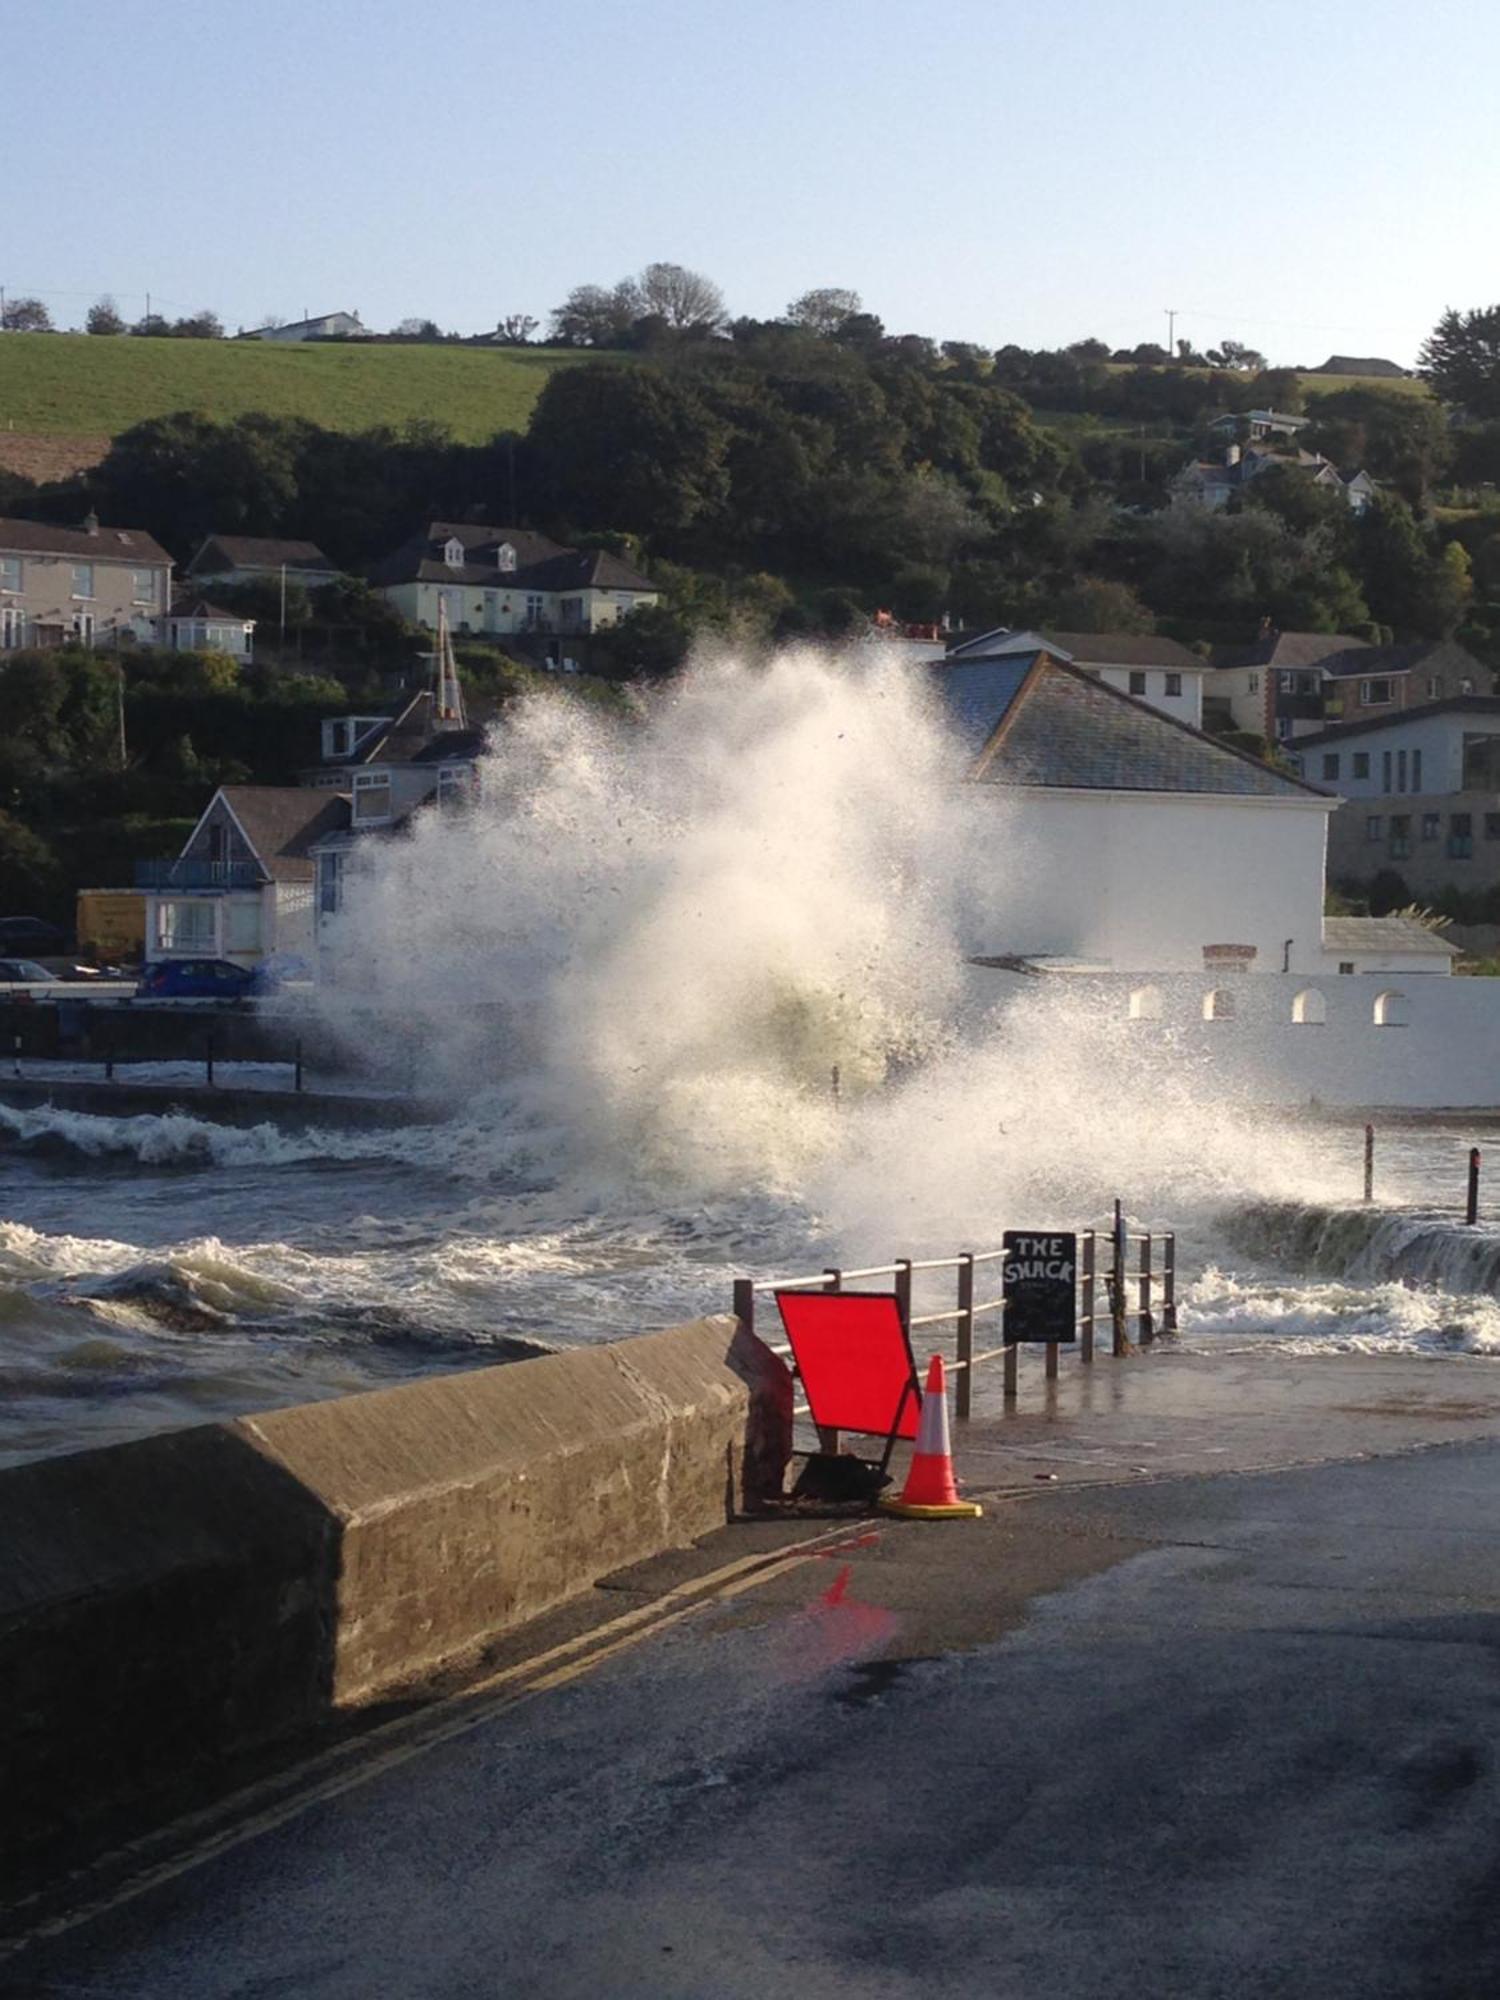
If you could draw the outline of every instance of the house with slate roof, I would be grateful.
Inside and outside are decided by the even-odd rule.
[[[639,606],[658,602],[657,586],[622,559],[605,551],[570,549],[530,530],[480,524],[434,521],[373,570],[370,583],[411,622],[436,632],[440,604],[453,634],[586,636],[616,623]]]
[[[1326,969],[1322,932],[1326,827],[1337,800],[1310,784],[1257,761],[1125,694],[1082,667],[1044,651],[971,660],[955,656],[927,669],[935,698],[950,724],[984,859],[974,882],[971,955],[981,961],[1084,961],[1116,971],[1297,971]]]
[[[157,643],[165,636],[173,565],[171,556],[144,530],[103,525],[92,511],[76,528],[18,519],[0,519],[0,651],[78,643],[89,646],[126,642]]]
[[[1252,643],[1217,647],[1211,655],[1212,672],[1205,691],[1205,720],[1218,727],[1231,727],[1264,737],[1268,742],[1283,742],[1324,727],[1324,662],[1337,653],[1353,653],[1366,643],[1349,635],[1279,631],[1266,620]]]
[[[1001,629],[958,640],[949,647],[948,658],[969,659],[1046,651],[1053,657],[1082,666],[1115,687],[1196,728],[1203,725],[1203,685],[1208,672],[1207,662],[1170,638],[1132,633],[1075,633]]]
[[[333,582],[340,573],[317,544],[309,540],[213,534],[206,538],[192,557],[184,574],[191,586],[280,583],[283,577],[310,590]]]

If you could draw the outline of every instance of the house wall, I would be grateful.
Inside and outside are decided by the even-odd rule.
[[[1206,698],[1227,699],[1236,730],[1271,737],[1271,694],[1274,689],[1274,670],[1261,666],[1213,669],[1203,684]]]
[[[298,342],[322,336],[359,333],[364,330],[357,317],[346,313],[334,313],[305,323],[279,328],[260,328],[247,337],[271,341]]]
[[[1131,669],[1127,667],[1106,664],[1083,669],[1095,673],[1108,684],[1126,693],[1132,693],[1131,674],[1144,674],[1145,689],[1135,696],[1162,713],[1197,728],[1202,728],[1204,674],[1200,672],[1170,670],[1153,667]],[[1166,684],[1169,672],[1175,672],[1182,688],[1178,695],[1168,694]]]
[[[1409,795],[1458,793],[1462,788],[1464,775],[1463,741],[1471,737],[1500,738],[1500,716],[1462,713],[1426,714],[1417,711],[1406,721],[1369,732],[1354,732],[1336,741],[1299,752],[1303,775],[1312,783],[1335,785],[1344,797],[1358,801],[1382,799],[1404,793]],[[1359,770],[1355,758],[1368,757],[1368,769]],[[1390,781],[1386,777],[1386,757],[1390,757]],[[1404,759],[1405,783],[1401,784]],[[1420,754],[1420,778],[1416,759]]]
[[[122,563],[109,560],[109,529],[100,530],[98,554],[85,557],[20,554],[20,590],[0,590],[0,608],[13,614],[0,625],[0,645],[10,649],[75,636],[80,616],[92,618],[92,640],[97,644],[128,633],[146,644],[159,638],[168,606],[170,566],[162,563]],[[80,589],[75,573],[86,564],[92,571],[87,593]],[[136,594],[135,577],[150,577],[149,593]],[[25,618],[24,630],[14,615],[18,611]]]
[[[1425,896],[1450,886],[1468,890],[1485,889],[1500,881],[1500,793],[1491,790],[1419,795],[1366,796],[1340,806],[1330,823],[1329,874],[1335,880],[1366,880],[1385,868],[1398,871],[1414,894]],[[1452,823],[1466,816],[1470,824],[1466,836]]]
[[[969,950],[979,955],[1036,954],[1103,958],[1118,968],[1199,969],[1205,945],[1230,943],[1256,946],[1258,967],[1280,968],[1285,940],[1292,939],[1291,966],[1298,970],[1320,967],[1326,819],[1333,802],[1292,797],[1282,800],[1004,787],[973,784],[973,829],[983,861],[970,871],[975,883],[968,933]]]
[[[253,583],[280,585],[282,573],[280,566],[259,566],[211,565],[201,568],[191,565],[186,573],[196,585],[222,584],[226,586]],[[304,589],[312,590],[334,581],[339,573],[331,569],[323,570],[288,567],[286,574],[288,584],[300,584]]]
[[[1500,979],[1447,979],[1388,973],[1374,976],[1247,975],[1213,981],[1203,977],[1059,977],[1043,980],[970,967],[970,998],[978,1007],[1018,999],[1045,1006],[1051,990],[1071,1008],[1082,998],[1104,1027],[1116,1029],[1120,1076],[1129,1079],[1135,1057],[1160,1062],[1177,1087],[1199,1076],[1204,1099],[1217,1103],[1247,1102],[1258,1108],[1308,1106],[1431,1108],[1490,1107],[1500,1104]],[[1233,991],[1233,1018],[1204,1019],[1204,999],[1212,991]],[[1323,1022],[1295,1020],[1297,996],[1311,993],[1322,1002]],[[1157,1018],[1131,1018],[1133,996],[1151,996]],[[1376,1001],[1386,995],[1399,996],[1383,1010],[1397,1018],[1378,1026]],[[1357,1191],[1357,1160],[1351,1151],[1351,1200]]]
[[[450,629],[502,636],[530,630],[592,632],[613,624],[639,605],[658,602],[658,592],[588,590],[559,593],[530,591],[512,584],[497,570],[495,584],[414,582],[387,586],[380,593],[412,622],[428,630],[437,630],[440,600],[446,596]],[[563,611],[566,605],[577,605],[576,613]]]

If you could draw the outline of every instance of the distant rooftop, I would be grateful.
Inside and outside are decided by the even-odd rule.
[[[1459,956],[1459,949],[1439,933],[1412,916],[1389,915],[1384,917],[1325,917],[1323,924],[1324,950],[1354,953],[1442,953],[1452,957]]]

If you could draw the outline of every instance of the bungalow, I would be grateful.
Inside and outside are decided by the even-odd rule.
[[[450,631],[502,636],[521,634],[586,635],[613,625],[637,607],[658,602],[657,586],[620,558],[605,552],[570,549],[530,530],[475,524],[434,521],[371,572],[371,584],[411,622],[436,632],[442,608]]]
[[[105,527],[91,511],[76,529],[18,519],[0,519],[0,651],[78,643],[87,646],[128,642],[156,643],[162,640],[170,597],[172,558],[151,536],[140,529]]]
[[[1337,802],[1301,779],[1277,771],[1124,694],[1085,668],[1041,652],[946,661],[927,671],[962,743],[961,757],[987,851],[1005,858],[976,888],[971,944],[974,955],[992,962],[1039,957],[1107,965],[1118,971],[1322,970],[1325,825]]]
[[[214,957],[253,967],[273,956],[308,958],[313,947],[314,845],[349,821],[349,798],[302,788],[235,785],[218,788],[176,859],[137,863],[136,883],[146,894],[146,962],[183,957]]]
[[[169,646],[174,650],[219,652],[247,666],[251,661],[253,635],[256,621],[214,605],[204,599],[183,597],[172,604],[167,623]]]
[[[270,325],[241,334],[239,338],[286,342],[297,342],[320,339],[365,336],[368,331],[362,324],[357,313],[337,311],[277,326]]]
[[[1253,409],[1245,412],[1228,412],[1212,421],[1208,427],[1209,431],[1226,438],[1252,442],[1261,442],[1274,437],[1294,438],[1311,420],[1307,417],[1265,409]]]
[[[214,534],[204,540],[188,564],[185,576],[195,586],[234,586],[250,583],[280,583],[284,579],[311,589],[333,582],[340,573],[316,544],[307,540]]]
[[[1071,633],[998,629],[950,645],[949,659],[993,658],[1046,651],[1050,656],[1082,667],[1116,688],[1182,722],[1201,729],[1203,717],[1203,685],[1209,669],[1205,661],[1171,638],[1127,633]]]

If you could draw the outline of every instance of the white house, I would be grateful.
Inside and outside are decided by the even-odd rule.
[[[218,789],[176,859],[137,864],[137,886],[146,891],[146,961],[213,956],[251,968],[273,955],[309,957],[314,943],[314,845],[349,822],[349,798],[311,789],[234,785]]]
[[[963,742],[969,783],[994,866],[975,886],[971,955],[988,961],[1080,960],[1121,971],[1178,969],[1239,976],[1247,971],[1322,970],[1325,827],[1337,800],[1131,698],[1083,667],[1038,652],[968,659],[956,655],[930,670],[935,691]]]
[[[173,603],[167,622],[168,644],[175,651],[212,651],[222,653],[242,664],[251,663],[255,620],[212,604],[205,599],[184,597]]]
[[[363,335],[367,333],[356,312],[337,311],[278,326],[267,326],[242,334],[241,338],[283,342],[297,342],[309,340]]]
[[[1339,493],[1354,514],[1361,515],[1367,510],[1377,489],[1367,473],[1359,468],[1347,474],[1321,455],[1301,450],[1277,450],[1266,444],[1227,445],[1222,461],[1193,459],[1172,480],[1173,504],[1218,510],[1243,493],[1254,480],[1277,465],[1301,471],[1317,485]]]
[[[658,602],[657,586],[621,559],[606,552],[569,549],[529,530],[478,524],[434,521],[372,572],[371,584],[411,622],[436,632],[441,604],[451,632],[503,636],[520,634],[585,635],[613,625],[639,606]]]
[[[1002,628],[959,641],[949,648],[949,659],[999,658],[1045,650],[1054,658],[1072,662],[1127,694],[1194,728],[1202,728],[1204,685],[1210,671],[1206,662],[1170,638],[1126,633],[1074,633]]]
[[[1268,409],[1252,409],[1245,412],[1229,412],[1213,420],[1208,427],[1211,432],[1227,438],[1239,438],[1257,442],[1276,437],[1293,438],[1312,421],[1306,417]]]

